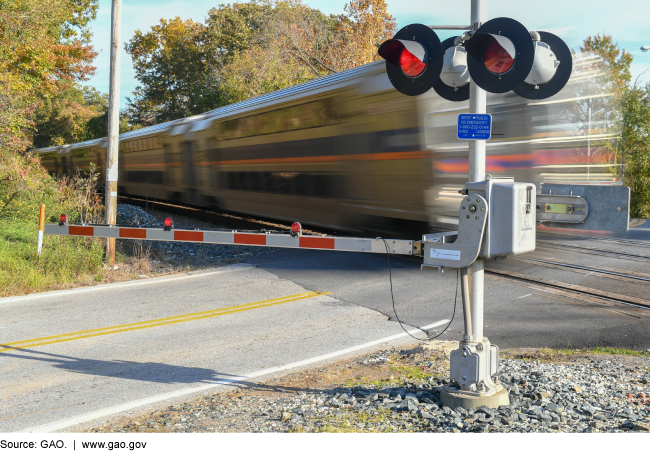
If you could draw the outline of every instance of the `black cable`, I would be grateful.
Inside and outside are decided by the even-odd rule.
[[[384,243],[386,249],[386,253],[389,273],[390,288],[392,303],[393,311],[398,322],[403,330],[410,336],[415,339],[419,341],[424,339],[418,338],[410,334],[404,327],[396,312],[392,281],[392,273],[390,263],[390,255],[388,246],[385,239],[381,238]],[[436,336],[429,338],[427,332],[418,327],[414,327],[427,334],[427,340],[435,339],[444,333],[449,327],[453,321],[455,314],[457,302],[457,298],[459,281],[459,269],[457,269],[457,282],[455,295],[454,300],[454,307],[453,311],[452,318],[448,324],[442,332]]]

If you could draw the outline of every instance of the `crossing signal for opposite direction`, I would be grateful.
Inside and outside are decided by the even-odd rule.
[[[399,30],[394,38],[383,43],[379,49],[379,54],[387,61],[386,68],[390,81],[399,92],[413,96],[422,94],[432,87],[442,97],[451,101],[463,101],[469,99],[469,77],[481,88],[491,93],[504,93],[512,90],[522,97],[529,99],[543,99],[553,96],[563,88],[571,75],[572,67],[571,53],[565,43],[555,35],[545,32],[530,32],[518,21],[508,18],[495,18],[481,25],[476,32],[469,32],[459,37],[447,39],[441,44],[436,34],[429,27],[419,24],[413,24]]]

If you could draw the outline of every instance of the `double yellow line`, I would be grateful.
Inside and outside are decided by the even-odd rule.
[[[206,311],[127,324],[70,333],[27,340],[0,344],[0,353],[8,351],[30,348],[46,345],[71,341],[106,335],[131,331],[204,319],[282,304],[328,294],[332,292],[319,292],[311,291],[303,293],[256,302]]]

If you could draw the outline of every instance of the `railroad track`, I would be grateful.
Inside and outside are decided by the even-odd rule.
[[[639,255],[641,254],[620,252],[602,249],[600,248],[555,242],[547,240],[537,240],[537,243],[551,248],[560,249],[567,251],[574,251],[582,253],[591,254],[636,261],[645,262],[650,261],[650,256]]]
[[[495,277],[520,282],[539,290],[588,302],[611,307],[623,306],[641,309],[645,316],[650,316],[650,301],[640,298],[592,288],[538,277],[527,274],[485,266],[485,272]],[[605,276],[650,284],[650,275],[632,272],[624,272],[601,267],[594,268],[524,257],[513,258],[530,261],[540,264],[585,272],[592,272],[601,274]]]
[[[546,233],[542,234],[538,234],[538,238],[540,235],[549,236],[561,236],[565,237],[569,239],[601,241],[605,242],[623,244],[637,246],[650,247],[650,242],[644,241],[639,241],[609,237],[583,236],[572,234],[550,233]]]
[[[153,209],[175,215],[181,215],[217,225],[221,228],[237,230],[259,230],[263,229],[284,230],[290,230],[292,226],[285,224],[279,223],[275,220],[271,220],[251,217],[225,211],[204,209],[199,207],[180,204],[174,204],[166,202],[147,200],[143,198],[128,196],[119,196],[118,202],[128,204],[135,205],[146,209],[152,211]],[[303,231],[308,234],[325,235],[341,235],[336,231],[319,228],[318,230],[305,228],[303,226]]]

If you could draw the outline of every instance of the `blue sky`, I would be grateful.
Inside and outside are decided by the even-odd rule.
[[[650,52],[644,53],[639,50],[642,45],[650,45],[650,28],[647,23],[650,18],[650,0],[620,0],[616,2],[609,0],[548,0],[541,2],[533,2],[529,0],[488,0],[488,18],[511,17],[521,22],[530,30],[548,31],[557,34],[573,49],[577,50],[586,36],[607,32],[626,50],[634,56],[632,68],[633,77],[643,82],[650,82]],[[122,43],[128,41],[137,29],[147,31],[162,18],[167,19],[178,16],[183,19],[204,20],[209,9],[227,1],[203,0],[122,0]],[[458,24],[469,24],[470,0],[387,0],[389,12],[398,20],[398,28],[413,23],[421,23],[429,25]],[[111,0],[100,0],[97,18],[91,25],[94,34],[93,43],[99,53],[95,61],[96,75],[86,84],[108,93],[109,81],[109,58],[111,7]],[[126,107],[126,97],[131,95],[137,84],[129,55],[122,51],[121,60],[121,106]],[[326,13],[340,14],[348,0],[304,0],[305,3]],[[440,31],[441,40],[450,37],[453,33]]]

